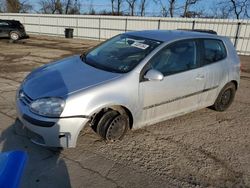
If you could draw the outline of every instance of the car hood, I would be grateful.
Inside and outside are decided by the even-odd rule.
[[[48,64],[35,70],[28,75],[25,79],[22,85],[22,89],[30,98],[35,99],[46,97],[65,97],[79,90],[82,90],[99,84],[115,78],[119,77],[121,74],[104,71],[93,67],[85,63],[81,60],[80,56],[73,56],[51,64]]]

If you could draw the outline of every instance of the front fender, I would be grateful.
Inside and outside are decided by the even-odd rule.
[[[122,106],[128,109],[131,113],[133,117],[134,124],[139,118],[140,110],[140,106],[138,98],[138,89],[139,81],[137,82],[133,81],[133,82],[127,80],[122,79],[122,80],[113,81],[110,83],[102,85],[99,85],[94,88],[89,89],[83,93],[77,93],[73,96],[70,96],[70,98],[66,99],[66,106],[61,116],[70,116],[81,115],[92,116],[96,113],[98,113],[101,109],[116,106]],[[77,132],[76,137],[77,137],[86,124],[84,122],[81,126],[77,127]],[[128,83],[131,83],[128,88],[123,85]]]
[[[73,116],[82,115],[91,116],[95,113],[100,111],[103,107],[104,108],[116,105],[123,106],[130,110],[131,114],[136,117],[136,115],[139,111],[140,107],[138,96],[139,74],[129,74],[127,75],[111,81],[107,83],[101,84],[94,87],[91,87],[85,90],[71,95],[66,99],[66,103],[65,108],[61,116]]]

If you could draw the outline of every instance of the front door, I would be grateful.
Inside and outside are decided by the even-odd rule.
[[[161,81],[154,81],[142,80],[140,83],[140,95],[143,101],[143,107],[141,119],[143,124],[150,124],[154,123],[197,109],[201,93],[204,87],[204,73],[202,68],[200,68],[199,59],[199,55],[196,41],[192,40],[183,40],[171,44],[164,48],[151,59],[146,66],[146,70],[153,69],[160,71],[164,75],[164,79]]]
[[[213,105],[220,91],[225,85],[228,81],[228,64],[230,63],[226,58],[227,56],[226,49],[223,42],[221,40],[213,39],[203,39],[199,41],[202,43],[203,54],[201,59],[201,65],[202,65],[205,72],[205,76],[206,80],[204,84],[204,92],[202,93],[200,105],[204,107],[204,106],[208,106]]]

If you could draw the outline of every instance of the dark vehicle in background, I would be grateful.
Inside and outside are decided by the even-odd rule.
[[[15,20],[4,20],[0,19],[0,37],[8,37],[13,40],[15,41],[20,39],[23,38],[28,38],[28,34],[27,36],[24,26],[19,21]]]

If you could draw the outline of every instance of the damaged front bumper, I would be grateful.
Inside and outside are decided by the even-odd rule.
[[[16,104],[17,116],[24,126],[34,133],[31,139],[34,143],[44,146],[57,147],[65,147],[63,148],[75,147],[79,133],[87,123],[90,120],[87,118],[78,117],[60,118],[53,118],[43,117],[35,114],[30,111],[28,106],[21,101],[16,97]]]

